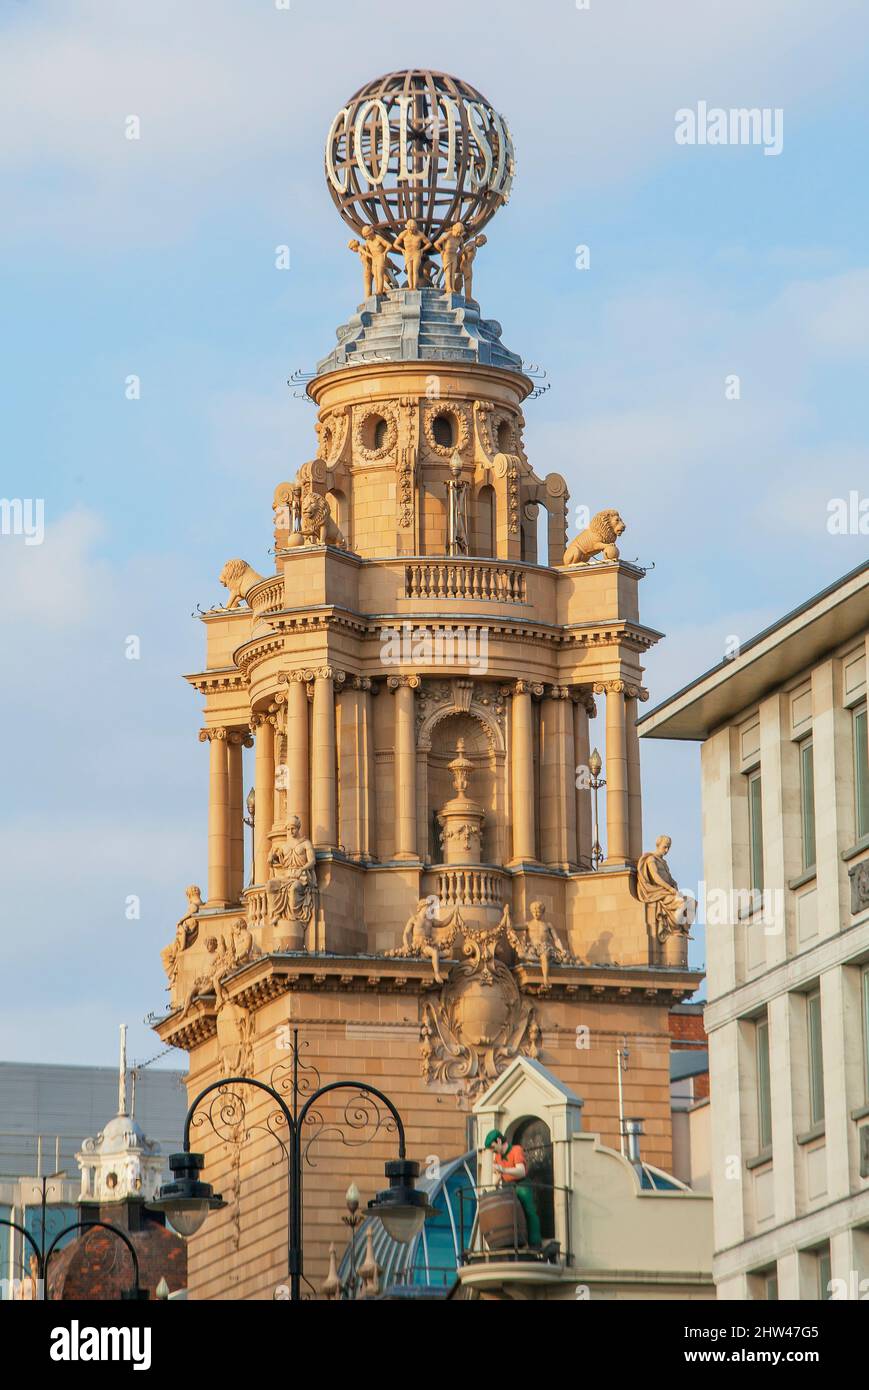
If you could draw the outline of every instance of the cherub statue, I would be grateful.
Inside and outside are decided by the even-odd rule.
[[[388,957],[415,957],[424,956],[431,959],[435,981],[440,985],[444,982],[440,970],[440,951],[449,946],[458,930],[464,925],[457,907],[444,918],[438,918],[439,902],[433,895],[419,899],[415,910],[409,918],[404,928],[402,946],[385,952]],[[435,935],[438,930],[450,927],[454,923],[454,927],[448,938],[440,942]]]
[[[483,233],[474,238],[469,238],[465,243],[461,251],[459,263],[463,281],[463,292],[466,300],[473,300],[473,266],[477,250],[487,244],[487,238]]]
[[[422,261],[426,250],[434,249],[432,243],[418,228],[416,219],[409,219],[401,233],[394,239],[394,249],[401,252],[404,258],[407,282],[406,289],[415,290],[419,287]]]
[[[641,854],[637,863],[637,898],[646,905],[647,922],[655,931],[659,941],[664,941],[674,932],[688,937],[696,909],[696,901],[692,895],[679,893],[678,885],[670,872],[666,859],[672,843],[671,837],[664,835],[657,838],[655,851]]]
[[[441,254],[444,273],[444,285],[447,293],[462,294],[463,281],[461,259],[466,227],[460,222],[456,222],[434,244],[435,249]]]
[[[376,233],[372,227],[367,226],[362,229],[363,244],[370,258],[374,292],[377,296],[385,293],[388,274],[393,267],[393,263],[389,259],[389,254],[392,249],[392,244],[383,237]]]
[[[529,908],[531,916],[521,935],[514,931],[508,933],[512,944],[523,961],[540,964],[543,977],[543,988],[549,988],[550,963],[553,959],[561,963],[570,963],[573,958],[562,944],[551,924],[545,920],[545,904],[538,900],[532,902]]]

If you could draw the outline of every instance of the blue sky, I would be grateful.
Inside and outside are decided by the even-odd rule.
[[[132,1055],[149,1058],[160,1045],[140,1020],[164,1004],[159,948],[170,940],[188,881],[205,883],[207,753],[197,741],[198,701],[179,676],[201,665],[202,633],[189,614],[221,599],[217,573],[230,555],[267,570],[272,489],[313,455],[314,407],[293,398],[285,379],[326,353],[359,298],[358,267],[322,179],[322,145],[332,114],[367,79],[412,64],[449,70],[478,86],[510,121],[519,163],[512,201],[491,225],[474,283],[485,314],[502,322],[507,345],[548,369],[551,392],[527,406],[527,448],[538,473],[563,472],[575,503],[619,507],[628,524],[622,553],[654,567],[641,589],[645,621],[668,634],[647,665],[655,703],[720,658],[727,636],[747,637],[866,557],[866,537],[828,534],[827,501],[868,487],[865,381],[869,351],[865,74],[869,13],[857,2],[592,0],[587,11],[563,0],[410,6],[227,0],[56,2],[4,0],[0,8],[0,161],[5,215],[0,221],[2,442],[0,496],[45,498],[46,540],[40,547],[0,535],[3,755],[0,809],[0,903],[7,981],[0,1035],[1,1058],[103,1064],[114,1058],[117,1022],[128,1021]],[[701,877],[697,749],[687,745],[644,744],[645,835],[673,834],[672,867],[685,885]],[[783,109],[784,148],[776,158],[755,147],[681,147],[674,142],[675,111],[701,102]],[[291,246],[291,270],[275,270],[275,246]],[[725,400],[724,378],[739,373],[742,398]],[[141,400],[124,399],[127,375],[141,377]],[[127,635],[141,637],[141,660],[124,659]],[[142,919],[126,921],[125,898],[141,897]],[[128,115],[140,117],[141,140],[124,139]],[[590,270],[574,268],[578,244],[590,246]]]

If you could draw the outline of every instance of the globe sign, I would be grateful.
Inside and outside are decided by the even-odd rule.
[[[507,124],[479,91],[460,79],[427,70],[408,70],[389,74],[364,85],[335,116],[328,134],[325,151],[325,170],[329,191],[344,221],[358,232],[367,226],[391,238],[413,217],[432,242],[456,222],[462,222],[469,233],[478,233],[509,198],[515,167],[514,150]]]

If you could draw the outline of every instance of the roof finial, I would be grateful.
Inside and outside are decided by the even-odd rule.
[[[126,1042],[127,1024],[121,1024],[120,1029],[119,1087],[118,1115],[127,1115],[127,1108],[126,1071],[127,1066],[126,1049]]]

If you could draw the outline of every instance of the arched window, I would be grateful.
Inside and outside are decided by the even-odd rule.
[[[487,484],[480,489],[477,498],[477,516],[475,553],[480,556],[491,557],[496,556],[496,501],[494,488]]]

